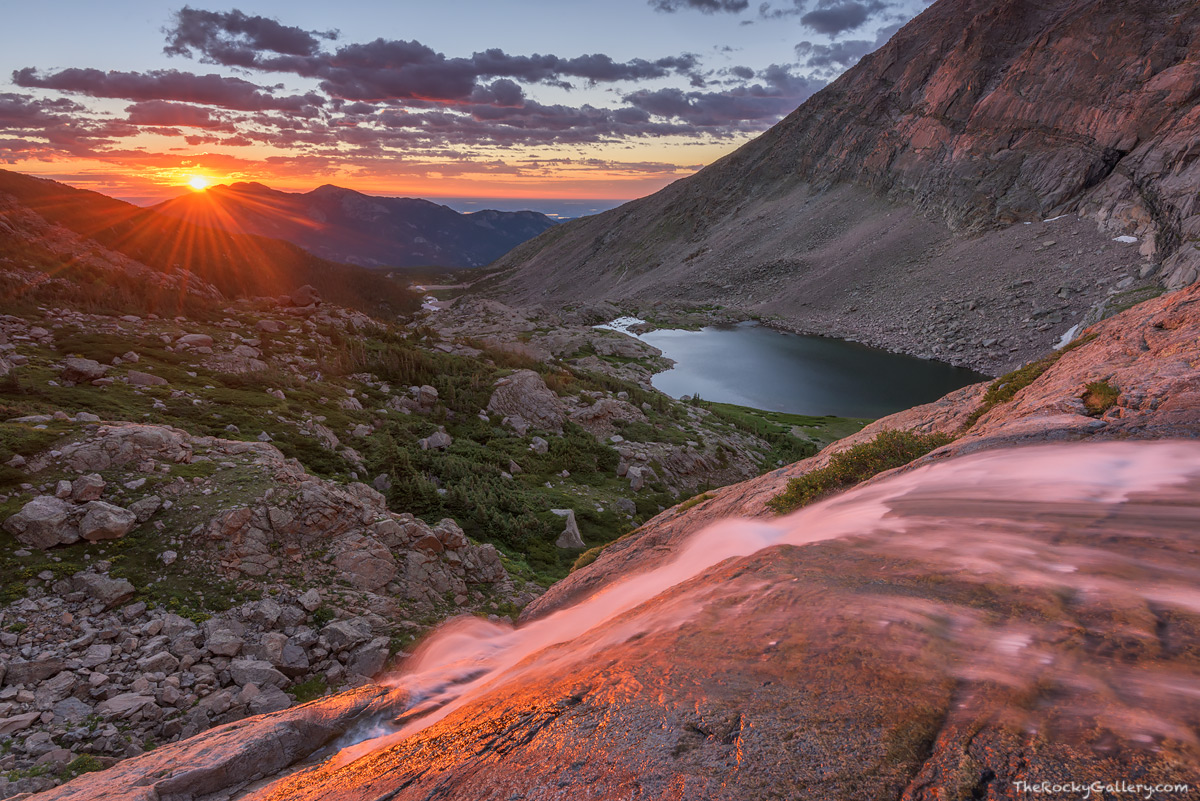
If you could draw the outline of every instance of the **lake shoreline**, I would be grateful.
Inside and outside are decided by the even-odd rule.
[[[988,380],[990,376],[940,361],[890,351],[851,340],[787,331],[753,320],[714,322],[699,328],[663,328],[643,318],[627,315],[595,327],[625,334],[658,348],[673,365],[652,375],[653,386],[678,400],[697,395],[708,400],[767,411],[854,418],[876,418],[932,399],[954,389]],[[746,360],[758,366],[747,371]],[[873,386],[877,378],[887,379]],[[690,390],[685,382],[696,384]],[[713,364],[722,366],[714,372]]]

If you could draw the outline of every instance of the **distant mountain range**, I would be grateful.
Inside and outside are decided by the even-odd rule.
[[[175,198],[153,207],[155,212],[193,223],[234,233],[264,236],[291,242],[325,259],[372,267],[408,267],[412,266],[475,267],[490,263],[518,245],[555,226],[555,221],[543,214],[531,211],[506,212],[491,210],[465,213],[422,199],[372,196],[329,184],[303,194],[281,192],[258,183],[234,183]]]
[[[27,263],[39,263],[54,273],[71,274],[83,281],[112,282],[120,272],[137,275],[146,268],[173,277],[173,286],[188,286],[192,276],[218,290],[227,298],[282,295],[306,284],[314,286],[327,301],[374,311],[395,311],[412,306],[415,298],[403,283],[374,270],[321,258],[291,243],[256,235],[232,233],[221,228],[205,226],[49,180],[0,169],[0,269],[7,265],[20,269]],[[113,270],[100,270],[90,265],[99,255]]]

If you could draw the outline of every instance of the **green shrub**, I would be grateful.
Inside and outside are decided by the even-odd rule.
[[[680,503],[677,507],[678,511],[685,511],[715,497],[716,496],[709,492],[705,492],[694,496]]]
[[[605,546],[598,546],[584,552],[576,559],[571,568],[572,573],[589,565],[595,561],[603,550]]]
[[[324,674],[319,674],[287,689],[288,693],[299,703],[305,703],[324,696],[329,689]]]
[[[988,411],[997,405],[1011,401],[1019,391],[1027,387],[1049,370],[1066,353],[1095,339],[1097,335],[1093,333],[1084,336],[1044,357],[1021,367],[997,379],[989,387],[985,394],[981,405],[973,412],[964,425],[964,429],[970,427]]]
[[[953,440],[950,436],[943,434],[919,434],[909,431],[888,431],[882,432],[871,441],[859,444],[832,456],[826,466],[790,480],[785,491],[768,502],[768,506],[781,515],[812,503],[838,491],[851,487],[884,471],[902,466]]]
[[[1118,388],[1102,380],[1089,383],[1082,397],[1083,402],[1089,414],[1096,416],[1100,416],[1116,405],[1121,392]]]
[[[66,765],[61,776],[63,779],[73,778],[86,773],[99,771],[104,769],[104,765],[95,757],[89,754],[85,754],[77,757]]]

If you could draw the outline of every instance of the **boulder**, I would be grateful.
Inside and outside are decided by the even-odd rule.
[[[423,407],[433,407],[437,402],[439,397],[438,390],[434,387],[430,385],[422,385],[417,390],[416,395],[416,399],[419,405]]]
[[[244,644],[243,638],[232,630],[226,629],[219,629],[212,632],[205,641],[205,645],[210,653],[219,656],[234,657],[240,652]]]
[[[565,518],[565,528],[556,540],[556,546],[565,549],[581,549],[586,548],[586,544],[582,540],[580,531],[577,524],[575,513],[573,509],[551,509],[552,514]]]
[[[4,683],[9,686],[32,685],[43,681],[61,672],[65,668],[65,663],[62,659],[51,657],[45,657],[27,661],[23,660],[10,662],[4,678]]]
[[[141,659],[137,663],[138,669],[144,673],[157,673],[172,674],[178,669],[180,664],[179,660],[167,651],[159,651]]]
[[[86,593],[90,597],[104,604],[107,609],[124,603],[133,597],[135,590],[131,583],[123,579],[113,579],[106,575],[89,572],[83,572],[73,575],[72,582],[75,590]]]
[[[92,707],[84,701],[74,697],[68,697],[52,705],[52,710],[55,716],[55,720],[70,723],[78,723],[84,720],[93,713]]]
[[[530,449],[536,453],[541,454],[547,454],[549,447],[548,441],[541,437],[534,436],[531,442]]]
[[[347,668],[351,673],[369,678],[373,678],[381,672],[385,666],[389,650],[389,640],[385,637],[376,638],[354,650],[346,664]]]
[[[133,692],[119,694],[100,703],[97,707],[97,712],[103,716],[113,718],[129,718],[140,712],[144,712],[152,707],[156,708],[155,697]]]
[[[80,503],[98,500],[105,489],[106,483],[98,473],[88,474],[74,480],[71,485],[71,499]]]
[[[179,337],[175,342],[176,346],[192,347],[197,348],[205,347],[212,348],[214,341],[211,335],[194,333],[196,334],[186,334]]]
[[[462,529],[453,519],[443,518],[432,529],[432,533],[442,544],[447,550],[457,550],[467,546],[469,541]]]
[[[101,471],[133,463],[139,464],[148,460],[154,460],[178,463],[191,461],[192,451],[189,436],[183,431],[165,426],[133,423],[115,423],[101,426],[94,434],[82,440],[61,446],[62,460],[67,467],[80,473]]]
[[[321,298],[318,292],[310,285],[304,285],[295,290],[290,294],[289,299],[292,306],[303,307],[317,305],[321,304]]]
[[[64,360],[64,366],[60,373],[60,377],[65,381],[76,383],[89,382],[102,378],[109,368],[92,359],[73,357]]]
[[[72,520],[73,506],[65,500],[49,495],[37,496],[24,505],[21,510],[4,521],[3,528],[23,544],[42,549],[75,543],[80,539],[79,529]]]
[[[276,686],[267,686],[259,691],[250,701],[248,705],[252,714],[258,715],[281,711],[290,707],[293,703],[293,698]]]
[[[288,680],[286,676],[276,669],[267,661],[247,659],[234,659],[229,666],[229,672],[232,679],[238,686],[244,687],[251,684],[261,688],[268,686],[282,687],[288,685]]]
[[[632,465],[627,468],[626,476],[630,481],[630,488],[634,491],[640,491],[645,485],[645,478],[643,474],[643,467],[636,465]]]
[[[256,330],[267,333],[278,333],[285,330],[286,326],[280,321],[268,319],[257,321]]]
[[[570,419],[582,427],[594,436],[601,438],[613,435],[619,428],[621,424],[635,422],[647,422],[647,418],[641,410],[631,404],[621,400],[610,398],[600,398],[590,405],[581,407],[571,413]]]
[[[49,708],[68,697],[76,685],[76,677],[71,671],[63,670],[38,685],[35,692],[35,702],[39,708],[44,709]]]
[[[271,632],[263,635],[261,643],[262,656],[273,666],[289,677],[295,678],[303,675],[309,671],[310,663],[304,649],[291,641],[286,635],[276,632]]]
[[[425,438],[418,440],[418,443],[422,450],[444,450],[450,447],[453,441],[450,435],[443,431],[438,431]]]
[[[90,542],[105,540],[118,539],[126,535],[137,525],[138,519],[134,512],[103,501],[91,501],[84,506],[85,512],[79,526],[79,532],[82,537]]]
[[[487,411],[506,417],[518,417],[528,422],[535,428],[561,433],[563,424],[567,418],[565,407],[560,398],[548,388],[539,374],[531,370],[519,370],[495,382],[495,389],[487,405]]]
[[[149,495],[129,505],[129,509],[136,517],[138,522],[145,522],[151,518],[162,506],[162,499],[156,495]]]
[[[298,602],[302,608],[309,612],[313,612],[320,606],[322,601],[320,593],[317,589],[311,588],[298,598]]]
[[[167,385],[169,382],[165,379],[147,372],[131,370],[126,373],[126,379],[129,384],[137,386],[158,386]]]
[[[113,655],[113,645],[105,643],[94,643],[87,648],[81,660],[82,666],[88,669],[94,669],[106,663],[112,659]]]
[[[370,639],[371,634],[369,624],[360,617],[347,620],[334,621],[325,626],[321,631],[321,637],[328,645],[331,650],[337,652],[343,651]]]
[[[0,737],[9,737],[17,732],[22,731],[28,728],[38,721],[42,713],[36,711],[4,718],[0,718]],[[0,790],[4,790],[1,786]]]

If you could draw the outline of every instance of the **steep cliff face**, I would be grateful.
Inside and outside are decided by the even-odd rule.
[[[1200,148],[1200,9],[1194,3],[1160,0],[1132,4],[1103,0],[941,0],[901,30],[894,38],[761,137],[703,171],[654,195],[564,226],[520,247],[499,262],[498,294],[530,301],[592,297],[718,301],[780,317],[790,327],[851,336],[913,352],[1003,367],[1045,347],[1127,277],[1136,286],[1159,274],[1171,288],[1193,282],[1200,264]],[[944,316],[963,327],[961,334],[913,331],[913,324],[938,318],[926,310],[942,302],[975,307]],[[1026,287],[1020,308],[1013,309],[1014,286]],[[1117,235],[1136,237],[1136,243],[1112,242]]]

